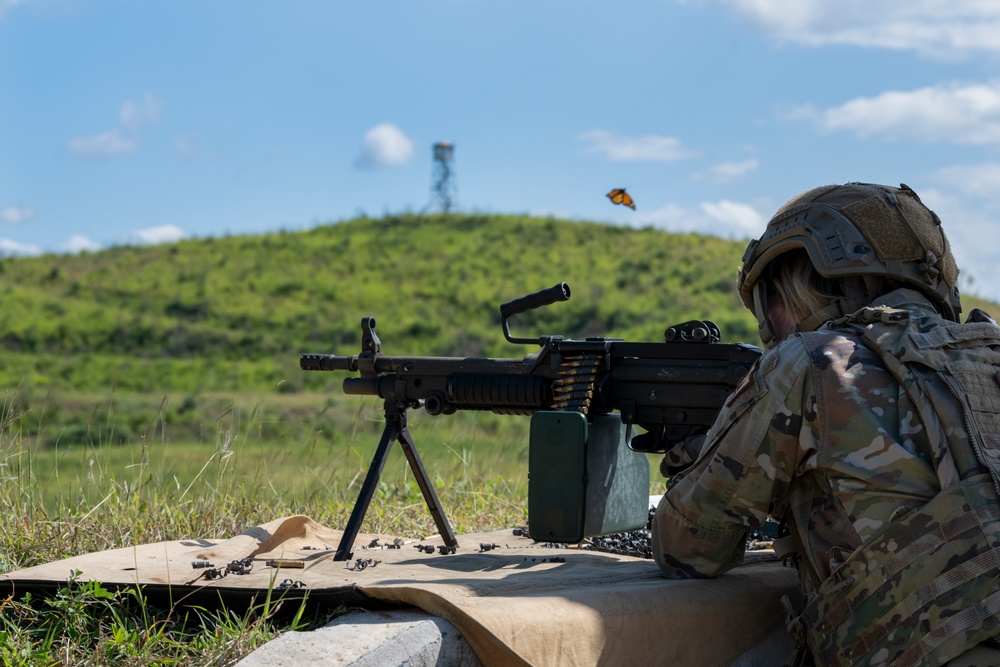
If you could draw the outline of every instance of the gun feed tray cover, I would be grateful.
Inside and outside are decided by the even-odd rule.
[[[444,619],[457,627],[484,664],[730,664],[784,627],[783,595],[798,596],[795,569],[773,562],[750,562],[714,580],[665,580],[651,559],[543,545],[511,530],[458,536],[458,547],[447,547],[439,536],[417,539],[359,534],[349,560],[333,560],[343,532],[319,524],[304,516],[292,516],[257,526],[229,538],[190,539],[146,544],[77,556],[0,575],[0,596],[47,593],[65,585],[74,570],[78,581],[99,581],[110,587],[139,587],[153,600],[160,596],[175,604],[226,605],[235,608],[261,602],[268,593],[293,609],[304,603],[334,607],[343,604],[373,608],[408,605]]]

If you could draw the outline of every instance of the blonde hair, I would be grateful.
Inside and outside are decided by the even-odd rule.
[[[800,323],[829,307],[833,302],[843,297],[843,290],[838,281],[822,277],[815,269],[807,253],[803,250],[797,249],[784,254],[774,260],[770,267],[769,291],[776,292],[783,301],[788,312],[796,323]]]

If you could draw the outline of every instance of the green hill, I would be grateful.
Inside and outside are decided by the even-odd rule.
[[[505,342],[500,331],[498,305],[564,280],[571,285],[573,299],[511,320],[516,335],[614,336],[636,340],[661,340],[665,326],[692,318],[714,318],[728,340],[755,340],[755,323],[738,302],[733,280],[744,244],[695,235],[677,235],[655,230],[515,216],[404,216],[361,218],[304,231],[186,241],[155,247],[119,247],[96,253],[7,259],[0,262],[0,344],[4,355],[0,370],[2,385],[86,391],[249,391],[270,389],[280,382],[284,391],[318,390],[340,385],[337,378],[300,372],[297,358],[302,352],[357,353],[362,315],[376,316],[384,351],[395,354],[520,357],[532,350]]]
[[[570,283],[573,299],[513,318],[514,335],[614,336],[632,340],[661,340],[665,326],[694,318],[710,318],[720,325],[724,340],[757,342],[755,323],[735,292],[735,274],[745,244],[706,236],[520,216],[482,215],[403,215],[322,225],[308,231],[194,240],[153,247],[119,247],[96,253],[6,259],[0,262],[0,349],[0,385],[48,391],[127,392],[303,391],[338,390],[340,379],[331,374],[306,374],[297,367],[301,352],[353,354],[359,350],[361,316],[375,315],[384,351],[391,354],[520,357],[532,350],[505,342],[500,331],[498,305],[562,281]],[[967,299],[966,310],[985,305],[982,301]]]

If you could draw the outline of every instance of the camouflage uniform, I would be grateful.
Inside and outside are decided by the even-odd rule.
[[[664,575],[674,578],[708,577],[720,574],[742,561],[746,532],[771,516],[785,520],[795,547],[807,607],[792,625],[809,645],[817,665],[941,665],[1000,631],[1000,548],[1000,507],[995,489],[1000,485],[1000,374],[1000,329],[991,323],[961,324],[940,319],[931,303],[917,291],[901,289],[877,300],[882,307],[791,336],[765,354],[719,415],[692,467],[673,479],[655,514],[654,555]]]

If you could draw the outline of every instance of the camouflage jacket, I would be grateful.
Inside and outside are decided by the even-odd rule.
[[[922,295],[900,289],[878,302],[905,315],[905,324],[829,323],[815,332],[794,335],[767,352],[731,397],[707,437],[695,464],[672,481],[654,516],[654,555],[665,576],[679,578],[716,576],[742,561],[746,532],[770,515],[785,520],[796,545],[804,592],[811,605],[801,626],[820,665],[887,664],[903,654],[918,656],[913,664],[940,664],[997,631],[996,625],[942,638],[936,645],[906,653],[920,629],[903,623],[896,634],[886,628],[910,618],[897,609],[897,599],[930,594],[898,572],[882,573],[876,589],[867,575],[898,552],[916,560],[899,542],[918,542],[921,534],[937,534],[939,519],[970,513],[977,525],[969,535],[952,533],[925,548],[954,564],[977,555],[996,559],[990,548],[1000,536],[984,535],[975,511],[996,512],[995,481],[986,475],[971,447],[967,403],[941,387],[943,383],[896,379],[905,365],[892,360],[920,355],[910,350],[914,340],[945,340],[959,325],[939,319]],[[938,618],[924,606],[913,612],[913,622],[933,625]],[[949,614],[965,608],[962,589],[951,593]],[[986,404],[994,424],[1000,417],[1000,404]],[[847,601],[828,590],[852,587]],[[988,593],[998,589],[995,581],[975,584]],[[984,346],[972,338],[968,343],[974,350]],[[872,610],[864,607],[865,600],[874,600]],[[1000,393],[992,376],[992,393]],[[948,359],[963,358],[961,350]]]

